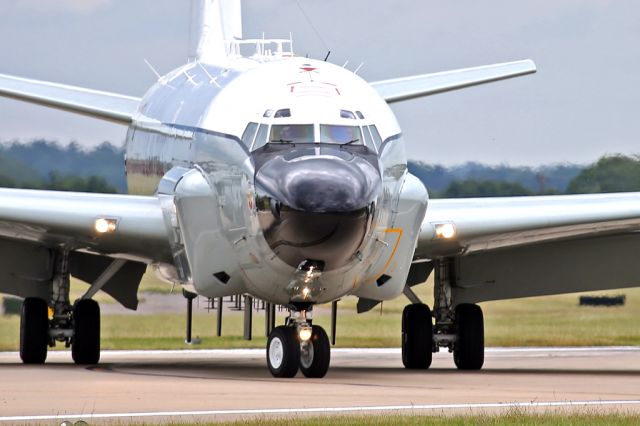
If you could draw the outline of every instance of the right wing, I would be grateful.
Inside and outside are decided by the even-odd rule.
[[[0,74],[0,96],[6,97],[81,114],[96,118],[127,125],[131,123],[140,102],[140,98],[56,83],[36,80]]]
[[[530,59],[518,61],[447,71],[379,81],[370,83],[388,103],[396,102],[468,87],[530,74],[536,72],[535,63]]]

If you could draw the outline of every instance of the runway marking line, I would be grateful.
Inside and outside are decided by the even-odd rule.
[[[152,355],[211,355],[219,354],[238,355],[260,355],[264,354],[264,348],[248,348],[244,349],[185,349],[163,350],[105,350],[101,351],[101,355],[110,356]],[[640,346],[592,346],[588,347],[490,347],[485,349],[485,353],[505,353],[560,352],[640,352]],[[399,354],[402,350],[399,348],[332,348],[332,353],[337,354]],[[20,352],[14,351],[9,351],[5,352],[0,352],[0,356],[18,356]],[[48,355],[68,355],[69,351],[51,351]]]
[[[67,414],[47,415],[19,416],[6,416],[0,417],[0,422],[50,420],[89,419],[124,418],[159,417],[207,416],[218,415],[253,415],[276,414],[317,414],[359,412],[427,410],[474,409],[491,408],[544,408],[567,407],[605,406],[622,405],[640,405],[640,400],[586,400],[584,401],[559,401],[537,402],[508,402],[488,403],[430,404],[375,406],[327,407],[301,408],[244,409],[188,411],[142,412],[116,413]]]

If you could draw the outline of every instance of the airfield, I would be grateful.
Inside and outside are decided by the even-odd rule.
[[[399,349],[334,349],[330,371],[324,379],[312,380],[301,376],[288,380],[272,378],[265,367],[264,349],[144,351],[104,351],[99,365],[82,367],[72,364],[70,354],[65,351],[51,352],[46,366],[22,366],[17,352],[0,353],[0,424],[32,423],[57,424],[63,420],[85,420],[92,424],[101,423],[220,421],[253,418],[355,414],[406,413],[439,415],[446,414],[503,413],[515,409],[534,412],[605,412],[640,413],[640,347],[576,347],[570,348],[491,348],[487,350],[485,368],[478,372],[460,372],[455,369],[450,356],[445,353],[435,354],[432,370],[410,372],[402,367]]]
[[[485,366],[480,372],[456,371],[451,355],[445,352],[436,354],[430,371],[410,371],[403,369],[399,347],[400,312],[407,301],[400,298],[366,314],[356,315],[354,300],[341,301],[338,319],[338,347],[332,349],[330,373],[323,379],[306,379],[300,375],[291,380],[273,379],[266,368],[263,312],[255,312],[253,342],[242,341],[242,312],[225,308],[222,337],[215,337],[215,311],[208,312],[201,301],[197,306],[193,332],[203,340],[199,345],[184,345],[185,299],[179,294],[166,294],[166,286],[147,277],[141,295],[139,312],[126,311],[99,293],[102,309],[103,350],[100,364],[93,366],[74,366],[69,351],[49,351],[46,366],[21,365],[17,351],[18,315],[0,316],[0,424],[59,424],[64,420],[84,420],[92,424],[160,423],[202,421],[228,421],[240,419],[359,414],[373,416],[403,414],[434,415],[504,414],[517,410],[548,413],[631,413],[640,416],[640,349],[637,330],[639,317],[640,289],[625,289],[627,304],[617,307],[579,307],[577,294],[497,302],[485,304],[488,344]],[[430,285],[419,287],[419,295],[429,304]],[[323,309],[316,319],[328,329],[328,310]],[[82,287],[73,291],[80,294]]]

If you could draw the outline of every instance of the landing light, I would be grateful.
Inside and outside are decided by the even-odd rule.
[[[117,225],[117,220],[110,218],[97,218],[94,223],[94,228],[96,232],[100,234],[111,233],[115,232]]]
[[[453,238],[456,234],[456,229],[454,223],[441,223],[439,224],[435,224],[435,234],[436,238],[449,239]]]
[[[304,342],[304,341],[308,341],[311,337],[312,333],[312,328],[309,326],[301,326],[298,332],[300,340]]]

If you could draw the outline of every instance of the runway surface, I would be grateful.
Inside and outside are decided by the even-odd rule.
[[[451,355],[446,353],[435,354],[432,369],[424,371],[409,371],[402,367],[399,349],[333,349],[330,373],[323,379],[307,379],[300,375],[293,379],[274,379],[268,373],[263,350],[121,351],[104,351],[99,366],[74,366],[69,352],[50,352],[45,366],[22,366],[17,353],[0,353],[0,424],[40,421],[50,424],[65,419],[98,422],[221,420],[271,415],[283,416],[312,414],[365,412],[464,413],[491,412],[513,408],[551,410],[612,410],[640,413],[640,347],[616,347],[612,348],[541,348],[487,349],[485,369],[475,372],[462,372],[455,369]]]

